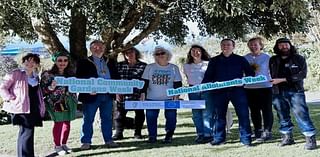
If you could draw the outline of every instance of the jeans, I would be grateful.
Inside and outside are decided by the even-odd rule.
[[[213,103],[214,99],[210,98],[211,94],[210,95],[211,91],[206,91],[208,92],[203,92],[201,96],[205,101],[206,105],[206,107],[203,111],[203,130],[204,136],[208,137],[212,137],[213,135]]]
[[[192,119],[196,128],[197,135],[199,136],[203,136],[204,134],[204,124],[203,113],[203,109],[192,109]],[[203,99],[201,97],[201,93],[190,93],[188,94],[189,100],[199,100]]]
[[[34,127],[28,127],[21,125],[20,124],[20,128],[18,136],[17,145],[17,156],[20,157],[34,157]]]
[[[219,89],[212,92],[211,92],[208,98],[213,108],[213,122],[214,130],[213,128],[214,140],[216,142],[224,142],[226,139],[226,115],[228,107],[229,101],[231,101],[234,107],[239,120],[239,124],[240,140],[243,144],[250,144],[251,142],[251,130],[249,116],[248,104],[245,91],[242,87],[229,87],[231,88]]]
[[[83,121],[81,133],[81,143],[87,143],[91,144],[91,141],[93,133],[93,124],[96,112],[99,107],[101,122],[101,129],[103,136],[104,140],[106,143],[110,141],[112,141],[112,112],[113,104],[112,99],[110,95],[103,94],[99,94],[94,102],[90,103],[83,104]]]
[[[271,132],[273,123],[272,101],[272,88],[258,88],[254,89],[246,89],[250,111],[251,111],[251,120],[253,124],[255,133],[261,132],[262,128],[262,119],[264,125],[263,130],[265,130]]]
[[[291,108],[296,119],[298,125],[302,132],[305,136],[312,136],[316,134],[316,131],[314,126],[310,118],[310,117],[307,105],[305,100],[305,96],[304,92],[282,91],[278,94],[274,94],[273,97],[273,104],[278,116],[280,124],[280,131],[282,134],[286,134],[291,133],[293,129],[293,125],[291,121],[290,112],[290,108]]]
[[[157,120],[159,113],[160,110],[158,109],[147,109],[146,112],[146,119],[149,136],[149,138],[156,138],[157,136]],[[175,109],[165,109],[165,111],[164,112],[166,121],[165,125],[165,129],[166,133],[168,133],[173,134],[175,130],[177,119],[176,121],[177,114],[177,110]]]

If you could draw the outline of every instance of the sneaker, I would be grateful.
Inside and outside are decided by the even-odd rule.
[[[135,134],[134,137],[136,139],[142,139],[143,138],[141,134]]]
[[[260,142],[264,142],[272,139],[272,133],[269,131],[264,131],[261,136],[261,137],[256,139],[256,141]]]
[[[289,134],[283,134],[282,136],[282,140],[280,144],[279,145],[281,148],[283,146],[295,144],[292,133],[287,133]]]
[[[306,150],[312,150],[317,148],[317,145],[315,135],[311,136],[306,136],[306,143],[304,147]]]
[[[91,144],[87,143],[83,143],[80,148],[82,150],[89,150],[91,148]]]
[[[63,148],[62,146],[55,146],[55,148],[54,149],[57,154],[62,156],[67,154],[67,153]]]
[[[105,146],[109,148],[114,148],[119,147],[119,144],[114,142],[115,141],[109,141],[105,143]]]
[[[71,153],[72,152],[72,148],[71,150],[67,145],[63,144],[62,147],[67,153]]]
[[[195,143],[200,144],[203,142],[204,136],[203,135],[199,135],[195,138],[194,142],[195,140]]]
[[[172,143],[172,136],[166,136],[162,142],[164,144],[168,144]]]
[[[202,144],[208,143],[212,141],[213,141],[213,137],[211,136],[204,136],[203,139]]]
[[[117,133],[111,138],[116,141],[117,140],[122,140],[124,137],[122,133]]]
[[[225,141],[216,141],[214,140],[210,142],[210,145],[215,146],[221,145],[225,144]]]

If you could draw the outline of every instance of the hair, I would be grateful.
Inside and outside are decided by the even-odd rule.
[[[126,57],[125,56],[125,52],[131,50],[133,50],[135,52],[136,60],[139,61],[140,61],[141,57],[142,59],[142,54],[141,53],[137,48],[133,47],[132,47],[128,49],[122,52],[122,53],[124,57],[125,61],[127,61]]]
[[[208,53],[202,46],[198,45],[192,45],[190,49],[189,50],[188,55],[187,53],[187,58],[186,63],[189,64],[194,63],[194,60],[192,56],[191,55],[191,50],[194,48],[199,48],[201,51],[201,60],[209,61],[210,57],[210,55]]]
[[[276,43],[273,49],[275,54],[279,55],[281,50],[278,48],[278,44],[281,43],[289,43],[290,47],[290,54],[296,54],[297,52],[296,48],[292,44],[288,38],[281,38],[277,39]]]
[[[227,38],[223,39],[220,43],[221,44],[225,41],[231,41],[233,45],[234,48],[235,46],[235,41],[229,38]]]
[[[71,58],[67,55],[60,55],[56,57],[56,59],[61,56],[64,56],[68,58],[68,64],[66,68],[64,70],[63,75],[67,77],[74,76],[74,70],[71,65]],[[55,75],[59,74],[59,69],[56,64],[56,62],[55,62],[51,69],[50,68],[49,72]],[[65,54],[67,54],[66,52]]]
[[[172,58],[172,55],[170,51],[161,46],[159,46],[155,47],[155,50],[153,51],[153,55],[155,59],[155,54],[156,52],[161,51],[166,52],[164,53],[168,56],[168,60],[169,62]]]
[[[258,41],[261,47],[260,51],[261,50],[265,49],[264,48],[264,45],[263,40],[265,40],[261,37],[257,37],[259,36],[255,37],[254,37],[248,40],[250,41],[247,42],[247,46],[249,47],[249,43],[250,43],[254,41]]]
[[[25,61],[30,59],[31,57],[33,60],[36,64],[40,64],[40,58],[38,54],[28,53],[22,58],[22,63],[26,62]]]
[[[94,44],[98,43],[105,44],[100,40],[94,40],[90,43],[90,47]]]

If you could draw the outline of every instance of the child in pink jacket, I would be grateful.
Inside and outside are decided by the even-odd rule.
[[[13,125],[19,125],[20,128],[18,136],[17,145],[17,157],[34,157],[34,126],[42,126],[42,119],[45,113],[45,108],[41,91],[39,87],[39,78],[35,70],[38,66],[40,62],[39,55],[29,53],[22,58],[22,68],[14,70],[6,75],[4,78],[4,80],[0,86],[0,94],[5,102],[2,109],[12,114],[12,121]]]

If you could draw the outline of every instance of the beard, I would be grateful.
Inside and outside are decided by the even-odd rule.
[[[289,56],[290,54],[290,49],[281,49],[280,51],[280,55],[283,56]]]

